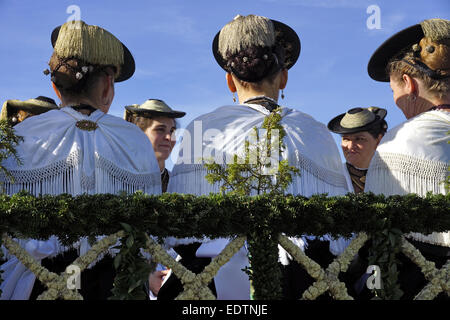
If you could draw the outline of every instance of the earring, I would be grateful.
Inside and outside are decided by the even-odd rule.
[[[233,92],[233,101],[236,102],[236,99],[235,92]]]
[[[283,88],[281,91],[281,98],[284,99],[285,98]]]

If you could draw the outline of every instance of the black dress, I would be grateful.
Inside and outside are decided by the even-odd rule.
[[[195,256],[197,250],[201,244],[200,242],[196,242],[191,244],[185,245],[180,245],[173,248],[182,258],[179,262],[180,263],[189,270],[197,274],[201,273],[206,266],[211,262],[211,258],[199,258]],[[180,279],[172,273],[167,280],[160,289],[158,296],[158,300],[174,300],[184,289]],[[208,285],[209,288],[217,298],[216,288],[215,290],[214,279]]]
[[[88,268],[81,272],[81,283],[79,292],[83,297],[84,300],[105,300],[112,295],[111,290],[113,287],[114,278],[116,273],[113,264],[114,259],[107,254],[103,259],[96,263],[92,268],[88,269]],[[50,271],[59,274],[65,271],[66,267],[72,263],[79,256],[76,249],[71,249],[52,258],[46,258],[41,261],[41,265]],[[47,290],[46,286],[36,279],[29,300],[36,300],[40,294]]]
[[[212,258],[200,258],[196,257],[196,252],[202,243],[198,242],[195,242],[187,245],[178,245],[173,248],[177,254],[181,256],[180,263],[189,270],[197,274],[202,272],[205,267],[211,262]],[[172,273],[160,289],[158,295],[158,300],[174,300],[184,289],[180,279],[176,275]],[[169,181],[169,174],[166,168],[161,172],[162,193],[166,192]],[[214,281],[213,279],[208,286],[216,297],[217,297]],[[145,284],[146,293],[148,293],[148,285]]]

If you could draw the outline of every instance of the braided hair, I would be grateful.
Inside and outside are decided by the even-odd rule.
[[[275,74],[283,68],[285,57],[283,48],[278,46],[271,47],[251,46],[241,50],[234,54],[227,54],[226,59],[227,63],[226,65],[227,71],[235,75],[239,79],[248,82],[258,82]]]
[[[54,53],[50,59],[49,64],[51,71],[47,70],[44,71],[45,74],[51,74],[51,80],[62,94],[68,96],[72,96],[89,95],[90,89],[95,86],[95,83],[102,74],[110,75],[107,70],[111,67],[114,73],[115,67],[113,66],[104,66],[88,64],[77,58],[60,58]]]

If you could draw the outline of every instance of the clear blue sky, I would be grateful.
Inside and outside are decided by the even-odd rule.
[[[80,7],[80,17],[87,23],[101,26],[114,34],[131,50],[136,62],[136,72],[130,80],[116,85],[116,96],[109,113],[122,117],[124,105],[143,102],[149,98],[164,99],[174,109],[187,111],[187,116],[181,119],[181,127],[185,127],[193,118],[226,104],[233,104],[232,97],[226,86],[224,71],[216,64],[211,51],[212,40],[217,32],[236,15],[258,14],[286,23],[297,32],[301,40],[302,48],[299,60],[289,72],[289,80],[284,93],[286,97],[280,103],[312,115],[316,120],[326,123],[334,116],[356,106],[366,107],[371,105],[388,108],[387,120],[391,128],[405,120],[403,115],[394,104],[389,84],[376,82],[369,78],[366,71],[368,60],[375,49],[386,39],[397,31],[426,19],[439,17],[450,19],[450,1],[446,0],[381,0],[237,0],[217,1],[213,0],[73,1],[54,0],[48,1],[24,1],[0,0],[0,102],[10,99],[24,100],[42,95],[51,97],[59,102],[51,87],[49,77],[42,74],[52,53],[50,34],[55,27],[65,22],[73,16],[73,11],[67,12],[71,4]],[[370,5],[377,5],[380,13],[380,28],[369,29],[366,21],[372,22],[374,12],[366,13]]]

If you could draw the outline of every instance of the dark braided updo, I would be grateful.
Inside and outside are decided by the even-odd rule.
[[[104,75],[112,75],[116,70],[114,66],[91,65],[76,58],[68,58],[60,59],[54,52],[49,62],[50,70],[45,70],[44,74],[51,74],[51,80],[63,95],[72,97],[82,95],[89,95],[91,90],[95,85],[100,77]],[[110,70],[108,74],[108,69]]]
[[[232,55],[228,54],[226,58],[228,71],[241,80],[248,82],[258,82],[276,73],[282,69],[284,65],[285,56],[283,48],[278,46],[276,47],[269,47],[253,46],[242,50]]]

